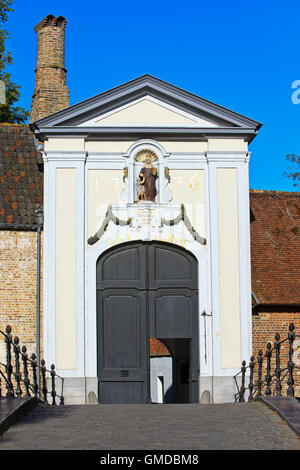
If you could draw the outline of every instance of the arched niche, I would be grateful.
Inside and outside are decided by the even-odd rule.
[[[166,188],[170,180],[167,162],[169,155],[159,143],[155,141],[146,139],[138,141],[131,145],[128,150],[123,156],[125,158],[124,175],[124,180],[126,187],[122,194],[122,200],[126,203],[133,203],[138,202],[139,186],[137,182],[140,173],[145,164],[145,159],[146,155],[150,155],[152,159],[152,166],[157,170],[156,187],[156,196],[153,202],[158,204],[171,202],[172,198],[171,191]]]

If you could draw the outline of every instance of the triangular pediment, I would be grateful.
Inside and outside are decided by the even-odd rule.
[[[214,134],[220,136],[224,134],[231,135],[239,134],[250,142],[262,125],[258,122],[206,100],[184,90],[149,75],[145,75],[131,81],[35,122],[31,124],[31,128],[40,137],[52,134],[66,135],[84,133],[91,135],[95,133],[115,133],[119,128],[121,133],[133,133],[136,128],[135,135],[141,135],[141,129],[145,129],[144,136],[151,131],[154,136],[157,128],[157,134],[172,132],[184,135],[196,135],[196,131],[202,137]]]
[[[131,126],[167,126],[165,125],[182,126],[211,127],[217,125],[208,120],[184,111],[176,107],[159,100],[148,95],[147,96],[126,104],[118,108],[98,116],[88,121],[81,123],[80,126]]]

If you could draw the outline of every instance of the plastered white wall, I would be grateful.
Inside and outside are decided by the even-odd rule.
[[[76,343],[76,233],[76,168],[58,168],[56,171],[56,231],[55,235],[56,251],[56,281],[55,285],[56,327],[56,369],[76,369],[77,344]]]
[[[182,203],[185,205],[188,215],[192,224],[199,234],[201,236],[205,238],[205,174],[204,170],[174,170],[176,169],[170,171],[171,180],[168,189],[172,190],[173,198],[171,203],[181,204]]]
[[[237,168],[217,168],[218,220],[219,265],[220,319],[221,367],[228,368],[240,367],[241,361],[240,290],[239,267],[238,199],[237,192]]]
[[[125,185],[123,182],[123,174],[122,170],[115,170],[96,169],[92,170],[88,170],[88,210],[87,208],[88,216],[88,236],[92,236],[99,229],[106,212],[108,205],[121,202],[120,197],[121,192]]]

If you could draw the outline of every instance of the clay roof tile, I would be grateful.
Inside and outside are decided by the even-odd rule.
[[[38,164],[41,160],[39,153],[36,147],[33,134],[28,125],[6,124],[0,124],[0,164],[1,198],[2,202],[0,214],[0,226],[9,228],[9,224],[32,225],[36,223],[36,219],[34,210],[37,203],[42,203],[43,197],[43,175],[39,168]]]

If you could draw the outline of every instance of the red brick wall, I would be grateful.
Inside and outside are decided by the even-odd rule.
[[[26,345],[29,356],[36,351],[36,253],[36,232],[6,231],[0,231],[0,330],[4,331],[8,323],[12,328],[12,337],[18,336],[20,341],[20,345]],[[5,363],[6,361],[4,340],[0,337],[0,361]],[[41,349],[43,332],[42,325],[42,279],[41,282]]]
[[[253,353],[256,360],[259,349],[262,349],[265,354],[267,342],[270,342],[274,346],[275,339],[274,337],[277,332],[280,334],[280,340],[287,338],[290,323],[295,324],[295,333],[299,335],[295,342],[299,344],[297,350],[295,343],[294,361],[300,368],[300,311],[289,311],[285,312],[271,311],[267,311],[261,311],[253,315],[252,320]],[[281,345],[281,367],[286,367],[288,360],[288,341],[287,341]],[[300,369],[295,369],[294,373],[295,383],[295,396],[300,397]],[[272,356],[272,373],[274,373],[275,363],[275,350]],[[284,390],[288,387],[285,379]],[[264,370],[263,377],[266,375]]]

